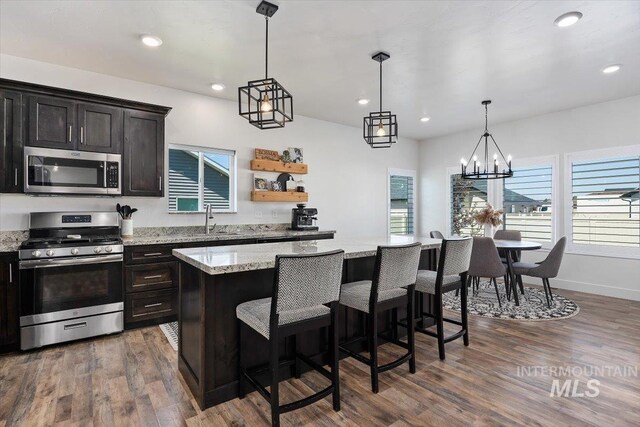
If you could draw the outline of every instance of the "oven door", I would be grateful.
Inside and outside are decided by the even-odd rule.
[[[105,313],[123,309],[122,263],[123,259],[122,254],[56,259],[41,259],[20,261],[20,323],[22,327],[36,324]]]
[[[111,164],[117,164],[120,156],[98,153],[64,150],[46,149],[35,147],[25,147],[25,176],[24,189],[25,193],[74,194],[105,194],[113,195],[120,194],[119,184],[115,186],[108,182],[113,182],[114,177],[107,178],[107,161]]]

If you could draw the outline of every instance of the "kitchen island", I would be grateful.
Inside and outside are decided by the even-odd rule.
[[[274,277],[275,257],[279,254],[299,254],[323,252],[339,249],[345,250],[342,282],[372,279],[377,245],[400,245],[419,241],[423,243],[423,251],[420,262],[420,269],[436,269],[436,249],[440,247],[440,240],[420,237],[389,237],[358,239],[340,239],[227,246],[174,249],[173,254],[179,261],[179,335],[178,358],[180,371],[202,410],[237,397],[239,333],[235,309],[240,303],[271,296]],[[328,342],[327,331],[321,330],[303,334],[297,337],[298,351],[324,364]],[[355,311],[342,306],[339,315],[341,343],[365,334],[364,316]],[[266,363],[268,354],[267,342],[251,329],[241,343],[250,367]],[[391,313],[382,313],[379,321],[381,332],[389,327]],[[281,354],[287,355],[293,352],[291,339],[281,341]],[[428,307],[429,301],[425,297],[417,300],[418,307]],[[292,373],[283,371],[282,376],[289,377]]]

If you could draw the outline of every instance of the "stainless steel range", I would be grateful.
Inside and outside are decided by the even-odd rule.
[[[114,212],[51,212],[30,214],[30,238],[22,244],[19,252],[21,349],[25,350],[57,343],[106,334],[121,332],[123,328],[123,293],[122,280],[123,248],[119,233],[118,213]]]

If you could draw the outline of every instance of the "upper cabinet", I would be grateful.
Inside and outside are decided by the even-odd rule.
[[[123,109],[96,104],[80,103],[77,106],[77,113],[79,133],[79,140],[78,149],[84,151],[89,151],[111,153],[122,153],[123,129]]]
[[[6,90],[0,88],[0,136],[2,139],[0,149],[1,152],[0,163],[2,170],[0,173],[0,192],[7,193],[17,193],[22,192],[23,186],[22,178],[23,174],[23,97],[21,93],[16,91]]]
[[[66,99],[32,95],[28,95],[28,138],[27,145],[47,148],[68,149],[75,149],[77,137],[76,132],[76,118],[75,103]]]
[[[124,183],[123,196],[153,196],[162,197],[164,193],[163,173],[164,169],[164,115],[128,110],[124,114],[124,145],[125,149],[123,154],[124,174]]]
[[[171,108],[162,106],[15,81],[0,78],[0,94],[2,98],[0,132],[2,139],[1,153],[0,192],[22,192],[24,179],[24,146],[118,154],[122,154],[122,195],[160,197],[164,196],[164,120]]]

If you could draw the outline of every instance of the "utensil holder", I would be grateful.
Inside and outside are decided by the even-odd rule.
[[[121,236],[124,237],[133,237],[133,220],[131,219],[122,219],[121,222]]]

